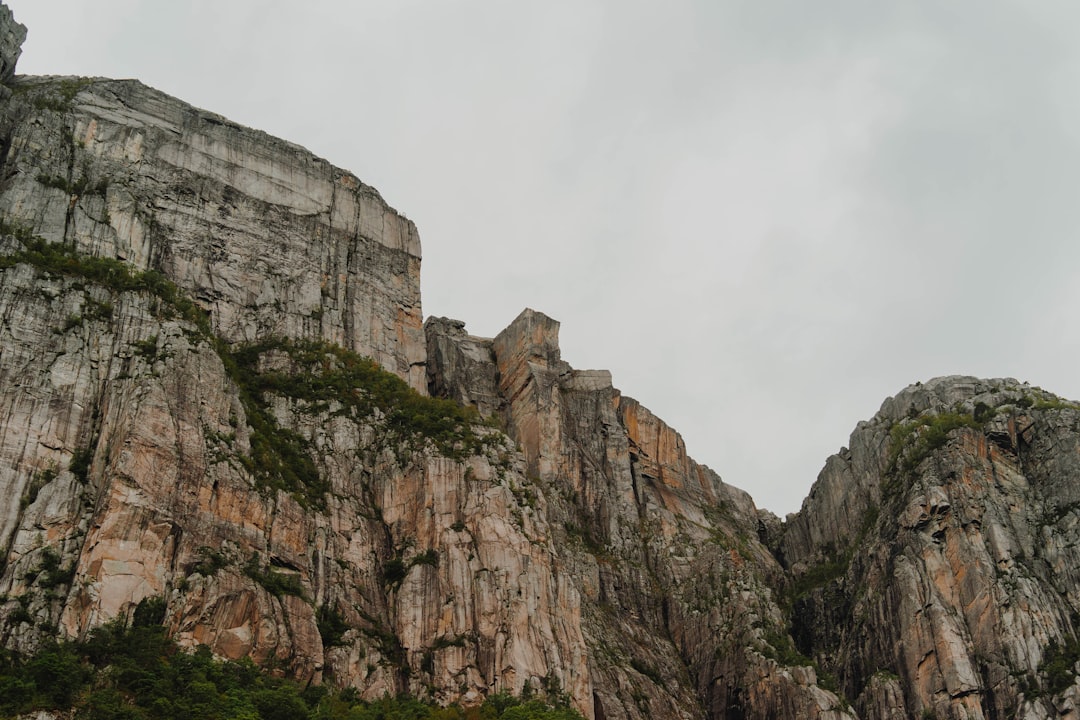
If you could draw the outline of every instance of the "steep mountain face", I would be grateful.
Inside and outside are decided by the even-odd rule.
[[[793,571],[796,588],[792,612],[793,633],[799,649],[836,673],[846,694],[864,717],[1046,718],[1075,716],[1077,697],[1078,550],[1080,523],[1080,406],[1015,381],[945,378],[910,387],[887,401],[872,421],[860,425],[851,437],[850,449],[830,458],[800,513],[787,523],[778,554]]]
[[[783,570],[759,537],[764,523],[777,523],[771,515],[759,514],[748,494],[723,483],[715,473],[690,459],[679,435],[638,403],[615,391],[607,371],[575,371],[560,359],[557,341],[558,322],[528,309],[492,341],[468,336],[459,322],[436,318],[427,322],[432,391],[488,409],[514,439],[568,575],[574,579],[582,599],[581,632],[586,643],[595,717],[849,717],[844,701],[818,685],[814,669],[791,661],[795,654],[774,591],[782,585]]]
[[[23,78],[11,86],[14,95],[5,105],[2,120],[4,189],[0,209],[9,225],[86,254],[121,259],[139,270],[156,269],[177,283],[210,314],[214,333],[231,343],[272,336],[318,338],[369,356],[425,392],[424,347],[419,289],[420,246],[415,226],[388,206],[372,188],[298,147],[186,105],[133,81],[106,81],[81,78]]]
[[[905,389],[851,435],[850,449],[830,458],[801,511],[782,522],[690,457],[677,432],[613,387],[609,372],[575,370],[560,359],[557,321],[528,309],[495,338],[472,337],[461,322],[434,317],[421,327],[419,240],[414,226],[356,178],[290,144],[241,127],[131,81],[12,76],[25,31],[0,4],[0,568],[0,643],[29,654],[50,636],[81,637],[100,624],[129,616],[141,599],[163,598],[169,631],[184,646],[206,645],[223,658],[245,657],[302,680],[355,687],[365,698],[402,692],[471,703],[496,690],[565,693],[588,718],[1041,718],[1073,716],[1076,699],[1080,409],[1016,381],[946,378]]]

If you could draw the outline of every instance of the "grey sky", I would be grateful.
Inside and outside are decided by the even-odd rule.
[[[797,509],[827,456],[890,395],[912,382],[947,373],[1014,377],[1080,399],[1080,241],[1080,6],[1076,2],[976,0],[895,3],[837,0],[508,3],[428,0],[287,3],[260,1],[6,0],[29,30],[19,72],[134,77],[197,105],[304,145],[371,184],[419,226],[423,247],[424,313],[461,318],[473,334],[493,336],[528,305],[561,320],[563,357],[577,368],[611,368],[616,385],[681,431],[693,456],[779,514]]]

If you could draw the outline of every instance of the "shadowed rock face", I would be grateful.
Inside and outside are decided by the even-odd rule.
[[[470,702],[496,690],[565,692],[588,718],[1074,718],[1080,564],[1080,407],[1015,381],[944,378],[906,388],[852,434],[848,448],[829,459],[800,512],[781,522],[689,456],[680,434],[613,386],[608,371],[572,369],[560,356],[557,321],[528,309],[495,338],[471,337],[462,322],[437,317],[420,326],[419,243],[414,226],[354,177],[286,142],[240,127],[131,81],[10,77],[25,31],[0,4],[0,61],[7,93],[0,111],[0,643],[30,653],[49,636],[79,637],[104,622],[127,617],[144,597],[164,598],[168,629],[185,647],[203,643],[225,658],[251,657],[302,679],[356,687],[367,698],[402,692]],[[334,345],[371,357],[415,390],[476,408],[488,424],[449,437],[430,423],[437,406],[401,399],[372,411],[365,402],[394,384],[386,379],[330,384],[359,361]],[[406,413],[425,431],[419,436],[400,431]]]
[[[0,5],[0,84],[9,84],[13,79],[18,59],[21,54],[21,47],[27,35],[26,27],[16,22],[9,8],[5,5]]]

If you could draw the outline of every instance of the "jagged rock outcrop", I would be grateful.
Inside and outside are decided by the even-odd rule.
[[[685,717],[849,717],[841,699],[818,685],[814,670],[793,657],[782,612],[771,594],[783,571],[758,537],[759,514],[748,494],[723,483],[715,473],[690,459],[680,436],[646,409],[614,388],[608,371],[574,370],[560,358],[557,321],[528,309],[491,342],[469,337],[456,323],[428,322],[429,347],[438,346],[445,357],[472,357],[472,364],[458,363],[443,381],[462,400],[487,394],[492,371],[480,371],[484,354],[494,366],[505,426],[525,457],[526,471],[546,498],[546,513],[571,576],[581,583],[584,634],[589,653],[595,716],[610,718]],[[457,354],[446,349],[452,342],[462,345]],[[467,385],[470,377],[481,385],[476,392]]]
[[[11,82],[14,76],[17,62],[21,52],[22,44],[25,40],[27,35],[27,28],[16,22],[9,8],[5,5],[0,5],[0,83],[5,85]]]
[[[100,624],[130,617],[140,600],[161,598],[169,632],[187,648],[203,643],[224,658],[248,657],[302,680],[355,687],[364,698],[404,692],[469,703],[497,690],[565,693],[587,718],[1075,718],[1080,694],[1080,406],[1015,381],[943,378],[906,388],[855,430],[847,448],[828,460],[801,511],[782,522],[690,457],[679,433],[614,387],[608,371],[574,369],[560,358],[557,321],[528,309],[493,339],[470,336],[462,322],[437,317],[420,326],[420,247],[415,227],[356,178],[295,146],[186,105],[133,81],[11,76],[25,31],[0,5],[0,272],[0,550],[0,645],[27,654],[52,636],[81,637]]]
[[[432,317],[425,322],[425,333],[427,344],[429,389],[432,395],[451,399],[463,405],[473,406],[485,417],[491,417],[503,404],[499,393],[497,372],[491,340],[472,336],[465,331],[465,323],[457,320]]]
[[[860,424],[851,437],[851,448],[830,459],[801,512],[789,522],[779,548],[785,561],[804,581],[794,603],[793,630],[800,649],[834,670],[863,717],[918,716],[978,718],[1074,717],[1077,698],[1078,561],[1080,481],[1080,406],[1016,381],[950,377],[912,386],[885,402],[874,420]]]

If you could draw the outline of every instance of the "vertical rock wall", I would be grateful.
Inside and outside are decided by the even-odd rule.
[[[366,698],[408,692],[444,700],[477,700],[491,692],[560,687],[592,711],[580,590],[562,565],[541,497],[509,441],[492,429],[484,452],[449,458],[431,446],[391,443],[379,415],[358,415],[343,407],[270,394],[265,411],[296,437],[314,462],[322,485],[285,490],[266,485],[253,461],[254,422],[216,343],[199,327],[167,313],[157,296],[142,290],[121,291],[77,275],[57,274],[21,261],[0,270],[0,388],[0,496],[10,499],[1,506],[0,638],[7,647],[29,652],[54,634],[76,638],[103,623],[128,616],[145,597],[167,600],[166,625],[182,645],[205,644],[224,658],[245,657],[282,668],[300,679],[356,686]],[[290,368],[285,351],[268,350],[259,362],[268,367]],[[320,632],[319,621],[335,617],[342,630]]]
[[[16,22],[9,8],[5,5],[0,5],[0,84],[8,85],[13,79],[18,59],[21,54],[21,47],[27,35],[27,28]]]
[[[801,511],[782,524],[689,455],[678,433],[614,387],[606,370],[576,370],[560,359],[557,321],[528,309],[494,339],[469,336],[462,322],[433,318],[422,329],[416,228],[355,177],[300,149],[129,81],[13,76],[25,29],[0,7],[0,499],[0,643],[27,653],[52,636],[79,637],[103,623],[126,618],[143,598],[164,598],[166,625],[183,646],[205,644],[224,658],[250,657],[302,679],[356,687],[365,698],[404,692],[473,703],[493,691],[565,693],[587,718],[1027,718],[1076,717],[1080,691],[1080,406],[1014,381],[945,378],[906,388],[852,434],[849,448],[829,459]],[[440,445],[438,431],[403,437],[395,413],[411,403],[360,411],[375,386],[340,386],[332,398],[315,392],[320,376],[361,360],[330,349],[337,345],[367,356],[417,390],[475,407],[487,423]],[[256,340],[267,343],[242,370],[234,350]],[[289,485],[264,465],[267,452],[293,474]],[[277,372],[277,383],[253,388],[251,374]]]
[[[723,483],[715,473],[690,459],[680,436],[643,406],[616,390],[607,371],[576,370],[560,359],[557,321],[528,309],[492,341],[471,337],[454,321],[434,320],[427,323],[428,338],[433,386],[461,400],[494,410],[522,451],[527,472],[558,542],[560,561],[579,585],[595,716],[607,718],[696,717],[849,717],[840,698],[819,686],[809,661],[785,651],[790,643],[783,614],[771,593],[782,571],[758,536],[760,516],[747,494]],[[488,401],[493,378],[501,402]]]
[[[421,248],[415,226],[388,206],[373,188],[301,148],[192,107],[134,81],[110,81],[79,78],[21,78],[0,114],[0,217],[7,225],[91,255],[119,258],[139,269],[160,270],[210,312],[215,332],[232,343],[274,336],[321,338],[371,357],[426,393],[419,277]]]

